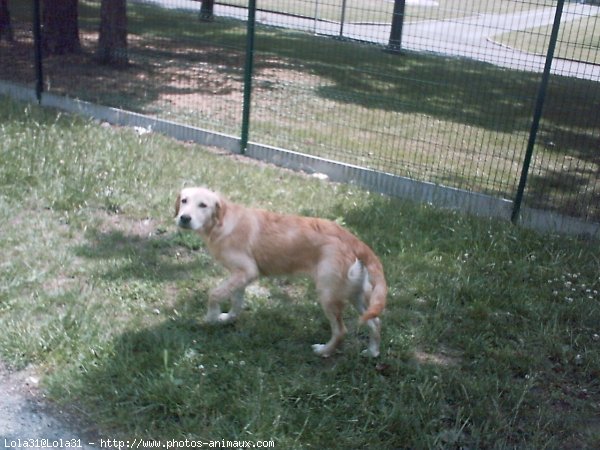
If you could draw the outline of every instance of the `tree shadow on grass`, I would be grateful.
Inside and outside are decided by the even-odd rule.
[[[199,238],[188,234],[179,233],[169,234],[165,233],[146,235],[131,231],[128,232],[120,229],[105,229],[89,229],[86,234],[86,243],[76,247],[74,251],[77,256],[96,261],[100,271],[102,270],[101,277],[107,280],[144,279],[156,281],[170,281],[191,278],[194,272],[210,271],[211,264],[210,259],[206,252],[201,249]]]
[[[308,393],[322,390],[318,383],[328,384],[322,380],[334,379],[343,386],[356,384],[350,375],[356,370],[369,373],[361,377],[371,380],[377,377],[373,362],[358,355],[356,344],[345,346],[343,355],[325,361],[314,355],[309,345],[328,335],[328,325],[324,318],[313,320],[317,311],[315,305],[294,303],[284,306],[262,308],[258,311],[245,311],[237,323],[226,326],[206,326],[194,317],[172,317],[157,323],[134,328],[112,338],[96,356],[82,363],[83,368],[69,390],[69,397],[89,407],[96,414],[100,411],[99,424],[107,429],[116,428],[129,433],[141,430],[153,437],[183,433],[194,436],[223,436],[225,431],[228,438],[241,438],[247,430],[256,433],[268,428],[283,414],[293,416],[295,408],[286,400],[300,391]],[[177,310],[191,312],[189,303],[197,304],[196,298],[184,296],[174,305]]]

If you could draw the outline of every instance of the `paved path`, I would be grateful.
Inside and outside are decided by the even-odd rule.
[[[25,448],[32,449],[45,449],[50,448],[61,449],[77,447],[83,450],[96,450],[100,449],[98,437],[90,430],[85,429],[79,419],[62,411],[46,402],[38,386],[39,378],[31,368],[20,371],[9,371],[0,360],[0,448],[17,450]]]
[[[518,30],[527,30],[538,27],[552,25],[555,14],[555,8],[547,7],[511,13],[495,14],[481,14],[444,20],[434,20],[405,23],[403,31],[403,48],[414,51],[435,53],[443,55],[469,58],[512,69],[541,72],[545,64],[545,56],[535,55],[510,48],[494,42],[494,36]],[[328,36],[340,36],[341,24],[337,22],[299,17],[258,11],[256,17],[258,22],[267,25],[300,30]],[[355,23],[344,23],[342,37],[387,45],[391,24]],[[596,65],[555,58],[553,62],[553,73],[567,76],[600,81],[600,65]],[[587,16],[594,16],[600,14],[600,7],[573,3],[569,3],[564,6],[561,23],[563,24]],[[138,0],[137,1],[158,4],[166,8],[200,11],[200,2],[189,0]],[[216,4],[215,15],[245,20],[247,16],[247,9]]]

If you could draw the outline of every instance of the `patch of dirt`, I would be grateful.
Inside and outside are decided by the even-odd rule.
[[[125,107],[129,110],[152,115],[167,110],[170,119],[177,118],[197,127],[210,123],[234,130],[239,129],[243,102],[245,53],[243,49],[224,47],[198,38],[184,39],[128,34],[129,65],[123,68],[116,68],[98,63],[94,57],[98,40],[98,32],[80,29],[81,53],[45,56],[43,63],[44,87],[46,91],[115,107]],[[292,63],[261,54],[255,57],[255,82],[252,91],[268,110],[267,102],[273,102],[272,93],[291,83],[308,86],[317,85],[319,77],[300,70]],[[30,24],[15,22],[13,26],[15,38],[13,42],[0,41],[0,61],[11,61],[11,64],[0,64],[0,79],[34,87],[35,77],[33,40]]]
[[[443,349],[436,353],[431,353],[416,349],[414,353],[414,357],[419,364],[425,364],[436,365],[446,367],[456,366],[460,364],[460,359],[458,355],[450,351]]]
[[[142,238],[148,238],[160,233],[162,229],[156,220],[151,218],[141,219],[135,219],[119,214],[109,214],[104,211],[99,211],[95,214],[95,218],[99,221],[98,231],[105,233],[109,232],[118,231],[123,232],[123,234],[130,235]]]

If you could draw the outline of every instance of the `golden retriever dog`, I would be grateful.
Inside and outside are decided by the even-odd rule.
[[[351,300],[361,316],[359,322],[367,324],[370,331],[370,338],[366,354],[376,358],[379,354],[381,324],[379,317],[386,304],[387,287],[381,262],[368,246],[340,225],[325,219],[280,214],[260,209],[250,208],[231,202],[221,195],[205,188],[191,187],[182,190],[176,200],[176,222],[179,227],[199,233],[213,257],[223,265],[231,274],[209,293],[208,307],[205,319],[206,323],[228,323],[236,319],[243,309],[245,287],[261,276],[300,274],[309,275],[314,280],[320,303],[331,325],[331,339],[325,344],[313,344],[315,354],[325,357],[331,356],[340,345],[347,331],[341,315],[347,301]],[[231,309],[225,313],[221,312],[221,302],[231,299]]]

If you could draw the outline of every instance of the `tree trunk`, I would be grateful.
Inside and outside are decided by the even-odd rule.
[[[97,57],[100,63],[116,66],[124,66],[128,64],[127,27],[126,0],[102,0],[101,5],[101,20],[99,34],[99,39],[97,53]]]
[[[13,41],[13,35],[10,14],[8,7],[8,0],[0,0],[0,41],[4,35],[9,42]]]
[[[392,20],[392,24],[390,34],[388,46],[388,50],[395,53],[399,53],[402,48],[402,30],[404,21],[405,9],[406,0],[395,0]]]
[[[49,54],[59,54],[74,53],[80,51],[81,47],[79,38],[78,17],[78,0],[43,0],[42,22],[43,26],[42,43],[44,50]]]
[[[200,20],[210,22],[214,20],[214,0],[202,0],[200,12]]]

